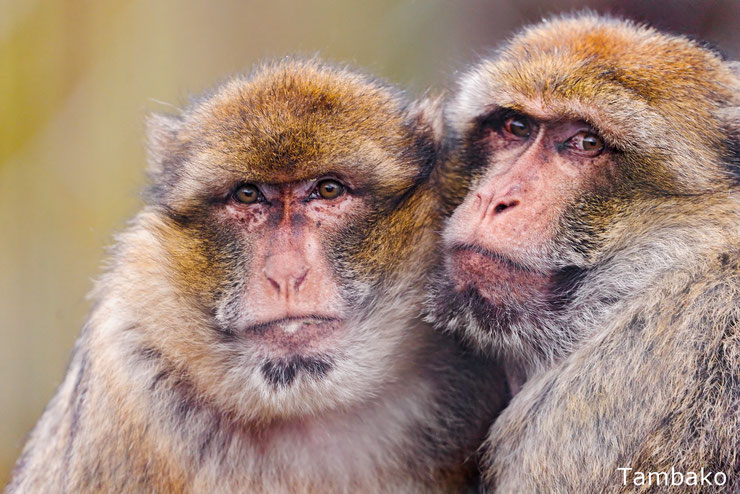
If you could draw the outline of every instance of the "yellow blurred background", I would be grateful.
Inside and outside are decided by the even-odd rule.
[[[0,486],[4,486],[26,436],[63,377],[68,357],[89,306],[86,296],[114,232],[141,206],[139,191],[144,183],[143,118],[147,111],[168,111],[229,74],[246,70],[258,60],[296,53],[349,62],[392,80],[418,95],[428,88],[442,90],[458,70],[524,23],[533,22],[547,14],[588,5],[598,11],[621,14],[715,42],[734,60],[740,52],[740,2],[718,1],[645,2],[638,0],[576,2],[561,0],[544,3],[536,1],[428,0],[217,1],[69,0],[0,0],[0,337]]]

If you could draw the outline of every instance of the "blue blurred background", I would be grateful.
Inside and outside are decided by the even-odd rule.
[[[85,298],[114,233],[141,205],[139,191],[144,182],[143,117],[147,111],[170,111],[194,94],[233,72],[245,70],[262,59],[296,53],[349,62],[396,82],[414,94],[445,88],[460,69],[523,25],[548,14],[588,6],[597,11],[619,14],[717,43],[730,58],[737,59],[740,51],[740,3],[736,1],[570,1],[394,0],[366,1],[270,1],[0,0],[0,337],[0,486],[4,485],[26,436],[61,380],[71,350],[90,303]]]

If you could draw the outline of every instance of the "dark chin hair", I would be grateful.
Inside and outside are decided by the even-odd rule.
[[[432,279],[428,287],[428,295],[425,310],[425,319],[439,329],[452,332],[458,336],[464,341],[471,341],[480,346],[491,346],[496,347],[501,344],[501,339],[511,331],[512,325],[522,318],[522,313],[517,309],[516,304],[494,304],[481,295],[476,288],[469,286],[462,290],[457,289],[450,276],[441,269]]]
[[[523,358],[530,361],[540,360],[566,354],[568,350],[568,342],[573,340],[568,326],[561,326],[560,316],[567,310],[578,288],[588,273],[586,269],[570,266],[554,271],[551,275],[551,287],[545,294],[533,291],[529,296],[510,296],[502,289],[501,302],[495,303],[487,299],[474,286],[458,289],[446,269],[440,268],[432,277],[428,287],[428,295],[425,307],[425,319],[439,329],[450,332],[463,342],[475,349],[504,357]]]
[[[269,360],[263,363],[261,367],[261,371],[264,378],[270,385],[276,388],[290,386],[301,373],[312,379],[319,379],[325,376],[333,367],[334,363],[332,358],[323,354],[318,356],[293,356],[284,358]]]

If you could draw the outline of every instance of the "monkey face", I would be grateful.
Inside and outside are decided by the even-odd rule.
[[[482,284],[495,277],[504,280],[513,275],[511,286],[537,284],[537,274],[546,274],[552,268],[561,219],[565,211],[578,199],[587,193],[604,192],[609,186],[608,178],[614,168],[613,152],[606,147],[598,132],[585,122],[565,119],[549,120],[501,109],[484,118],[474,147],[487,158],[483,170],[474,181],[467,196],[449,220],[445,234],[445,244],[451,252],[454,263],[466,266],[460,271],[476,277]],[[492,269],[499,273],[487,272]]]
[[[485,157],[478,170],[470,170],[473,177],[468,194],[449,219],[444,232],[445,261],[433,285],[433,322],[454,327],[462,326],[482,344],[498,346],[504,341],[530,338],[529,346],[537,346],[538,335],[531,335],[530,327],[545,314],[557,313],[581,271],[570,264],[579,262],[578,243],[562,233],[564,219],[571,216],[577,202],[586,196],[607,195],[615,165],[613,154],[595,129],[583,121],[568,119],[552,119],[520,113],[509,109],[498,109],[479,119],[479,126],[469,138],[472,152]]]
[[[444,234],[446,258],[431,288],[430,319],[443,327],[460,329],[477,343],[533,360],[567,354],[568,346],[581,338],[571,320],[577,311],[564,309],[586,296],[579,290],[590,271],[608,263],[624,246],[635,245],[663,217],[670,217],[682,202],[675,198],[714,193],[736,186],[735,170],[725,165],[734,153],[719,106],[736,99],[736,79],[718,56],[682,38],[662,36],[650,28],[587,16],[558,18],[524,30],[492,58],[484,60],[461,78],[456,94],[445,109],[445,122],[452,138],[446,176],[456,182],[443,190],[452,190],[453,213]]]
[[[250,415],[250,419],[302,415],[366,399],[383,386],[390,367],[407,366],[402,355],[420,334],[413,326],[423,272],[432,260],[423,260],[418,247],[433,244],[434,206],[423,193],[428,157],[414,151],[418,138],[395,93],[350,73],[338,73],[310,64],[289,63],[228,84],[189,113],[171,136],[154,138],[167,149],[151,195],[158,223],[156,230],[167,259],[168,275],[190,314],[204,323],[180,335],[189,345],[176,341],[162,352],[183,363],[194,379],[203,378],[203,389]],[[221,377],[211,375],[219,368]]]

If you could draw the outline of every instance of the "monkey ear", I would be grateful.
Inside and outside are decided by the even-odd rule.
[[[146,121],[147,149],[148,171],[152,177],[157,177],[162,174],[177,155],[180,147],[178,140],[178,132],[182,125],[182,121],[180,117],[171,115],[151,113],[147,116]]]
[[[736,77],[740,78],[740,61],[732,61],[728,63],[730,70],[734,73]]]
[[[737,96],[730,106],[724,110],[722,116],[726,124],[729,128],[734,142],[734,149],[738,149],[738,153],[740,153],[740,96]],[[735,95],[740,95],[740,61],[734,61],[727,64],[735,76]],[[737,158],[740,159],[740,155]]]
[[[444,133],[443,116],[443,110],[444,96],[440,94],[435,96],[427,96],[412,103],[409,112],[412,126],[421,134],[433,144],[435,151],[439,151],[442,143]]]
[[[441,95],[436,97],[426,97],[412,103],[408,109],[408,125],[411,129],[414,136],[414,147],[423,161],[422,178],[427,179],[433,175],[435,170],[441,161],[443,152],[443,121],[442,114],[443,98]]]
[[[740,182],[740,95],[740,61],[734,61],[727,64],[735,76],[734,85],[734,90],[735,99],[726,107],[721,110],[720,116],[729,134],[728,150],[729,154],[727,162],[736,184]]]

